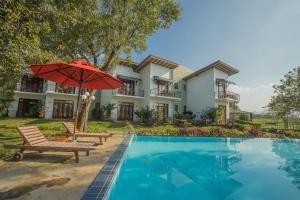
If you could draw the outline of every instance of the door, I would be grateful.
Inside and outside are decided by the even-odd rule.
[[[131,80],[123,79],[121,79],[123,83],[123,87],[120,90],[121,94],[133,96],[135,95],[135,81]]]
[[[218,98],[226,98],[226,84],[221,82],[219,82],[218,85]]]
[[[73,101],[63,100],[54,100],[53,109],[53,118],[65,119],[69,119],[73,118],[73,105],[74,105]]]
[[[168,82],[162,81],[158,81],[157,84],[158,87],[157,88],[158,95],[165,96],[170,96],[168,95],[169,93],[169,86]]]
[[[18,108],[16,116],[19,117],[38,117],[39,105],[41,105],[41,101],[39,100],[30,99],[26,99],[20,98],[18,104]]]
[[[121,121],[125,120],[132,121],[133,119],[134,108],[134,104],[130,102],[122,102],[118,104],[118,114],[117,119]]]
[[[156,107],[157,111],[160,116],[159,117],[163,119],[167,119],[168,117],[169,105],[167,104],[162,103],[158,103]]]

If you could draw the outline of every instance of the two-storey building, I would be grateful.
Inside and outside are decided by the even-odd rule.
[[[217,107],[224,110],[223,122],[226,122],[229,117],[229,102],[239,101],[239,95],[228,91],[228,85],[233,83],[228,80],[229,76],[236,74],[238,70],[221,61],[218,61],[196,71],[190,69],[171,61],[156,56],[150,55],[139,63],[133,63],[122,60],[110,73],[114,76],[123,81],[124,85],[122,88],[115,90],[104,90],[97,93],[93,106],[112,104],[116,104],[118,109],[114,109],[111,116],[113,120],[136,120],[135,112],[141,108],[147,106],[160,111],[165,118],[173,117],[175,113],[182,113],[189,110],[199,117],[202,112],[213,107]],[[12,104],[9,110],[9,116],[14,117],[26,117],[30,111],[30,106],[38,101],[44,106],[45,118],[72,118],[74,115],[74,109],[76,102],[76,91],[74,88],[64,87],[49,81],[44,81],[38,78],[24,77],[22,81],[18,86],[16,91],[15,100]]]

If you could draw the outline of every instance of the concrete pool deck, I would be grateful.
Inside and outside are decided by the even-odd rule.
[[[80,199],[86,191],[88,187],[113,153],[123,140],[124,136],[121,134],[116,134],[102,145],[96,146],[96,150],[90,152],[90,156],[86,157],[84,152],[80,154],[80,163],[75,163],[75,159],[72,153],[47,152],[42,154],[36,153],[26,153],[23,160],[19,162],[10,161],[10,162],[0,161],[0,200],[5,199],[35,200],[38,199],[48,200],[56,199],[73,200]]]

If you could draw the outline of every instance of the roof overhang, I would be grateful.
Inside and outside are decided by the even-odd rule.
[[[216,82],[220,82],[224,83],[231,84],[235,85],[235,83],[231,81],[229,81],[225,79],[221,79],[217,78],[216,81]]]
[[[117,75],[118,80],[119,79],[123,79],[137,81],[141,81],[141,79],[139,78],[130,77],[121,75]]]
[[[235,74],[239,72],[239,70],[219,60],[205,67],[200,69],[189,75],[183,78],[184,80],[188,80],[188,79],[198,75],[210,69],[215,68],[221,71],[222,71],[230,76]]]
[[[173,69],[179,66],[177,63],[161,58],[156,56],[150,55],[142,61],[137,67],[137,71],[139,71],[149,64],[152,63],[163,66],[168,68]]]
[[[154,76],[153,79],[157,81],[162,81],[174,83],[176,81],[174,80],[165,78],[157,76]]]
[[[138,64],[129,60],[121,59],[120,60],[118,63],[120,65],[127,66],[128,67],[132,67],[134,70],[138,65]]]

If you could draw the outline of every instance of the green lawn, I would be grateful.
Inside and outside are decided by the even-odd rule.
[[[283,121],[279,119],[261,118],[255,118],[254,117],[253,122],[257,122],[262,124],[261,128],[266,129],[285,129]],[[300,130],[300,121],[299,119],[297,120],[291,120],[289,125],[289,129],[291,129]]]
[[[65,130],[62,123],[66,121],[60,120],[35,119],[20,119],[4,118],[0,118],[0,158],[3,157],[4,152],[3,145],[11,143],[12,144],[17,143],[21,143],[22,140],[16,129],[17,126],[27,126],[34,125],[38,126],[47,137],[58,134],[64,134]],[[107,122],[90,120],[88,124],[88,131],[93,132],[100,132],[115,131],[122,132],[127,130],[126,122]]]

